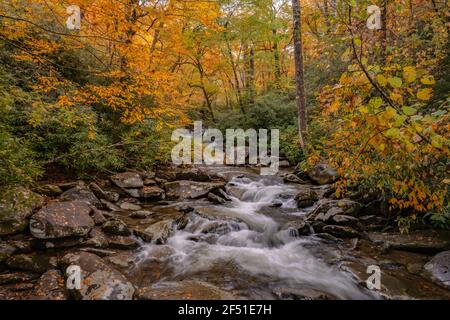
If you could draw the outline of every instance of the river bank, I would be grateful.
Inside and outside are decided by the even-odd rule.
[[[276,177],[260,176],[257,168],[219,166],[196,168],[166,168],[152,172],[130,171],[96,181],[48,181],[33,190],[11,190],[10,197],[2,199],[0,221],[0,299],[336,299],[450,299],[448,272],[450,237],[449,231],[419,230],[404,236],[394,231],[384,232],[389,221],[372,209],[368,200],[335,199],[325,174],[318,169],[316,180],[306,181],[287,167]],[[80,265],[84,281],[81,290],[67,291],[65,270],[70,265]],[[371,274],[366,272],[369,266],[378,266],[381,272],[380,290],[368,290],[366,281]]]

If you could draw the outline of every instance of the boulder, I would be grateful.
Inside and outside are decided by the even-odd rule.
[[[83,242],[83,246],[88,246],[96,248],[108,248],[110,243],[108,238],[99,228],[95,228],[90,231],[89,235],[89,239]]]
[[[114,204],[106,200],[102,199],[101,200],[102,205],[104,205],[104,207],[111,211],[120,211],[121,209],[121,208]]]
[[[178,200],[195,199],[200,198],[206,196],[211,192],[224,187],[224,182],[203,182],[189,181],[184,180],[171,182],[165,184],[166,194],[167,199],[172,200]]]
[[[2,193],[0,201],[0,237],[3,236],[15,234],[24,231],[28,226],[28,219],[32,214],[35,209],[43,205],[44,201],[43,197],[29,190],[22,188],[16,188],[3,193]]]
[[[333,225],[328,225],[323,228],[323,233],[328,233],[338,238],[357,238],[361,236],[358,232],[350,227],[345,226]]]
[[[83,300],[131,300],[135,290],[132,284],[118,271],[110,266],[101,258],[94,254],[86,252],[81,252],[77,253],[71,253],[64,256],[61,263],[65,271],[69,265],[76,265],[81,268],[82,284],[80,290],[74,289],[72,292],[74,296]]]
[[[289,234],[291,237],[295,237],[305,235],[310,235],[312,232],[310,224],[306,221],[302,219],[298,219],[300,220],[291,221],[287,223],[284,227],[284,228],[289,230]]]
[[[89,187],[94,194],[94,195],[100,199],[104,199],[111,202],[116,202],[119,200],[120,196],[117,192],[105,191],[98,185],[95,183],[91,183],[89,186]]]
[[[283,178],[284,183],[285,182],[301,184],[306,184],[306,182],[294,174],[290,173],[283,173],[279,175]]]
[[[77,200],[82,201],[89,204],[93,206],[100,207],[101,205],[101,201],[95,196],[93,192],[86,187],[84,186],[77,186],[73,188],[66,191],[61,195],[61,199],[65,201],[70,201]]]
[[[9,273],[4,273],[0,274],[0,285],[14,284],[19,283],[32,281],[38,278],[39,278],[39,274],[35,273],[25,272],[7,272]]]
[[[154,212],[144,210],[141,210],[133,212],[128,216],[134,219],[145,219],[150,217],[153,213]]]
[[[326,164],[320,163],[321,164],[317,164],[312,168],[308,171],[308,175],[311,180],[320,185],[329,184],[334,182],[337,180],[338,176],[337,170]]]
[[[295,195],[294,199],[297,203],[297,207],[300,208],[306,208],[312,206],[315,202],[319,200],[317,194],[313,191],[309,189],[304,189]]]
[[[96,225],[100,225],[104,224],[107,220],[107,219],[105,216],[107,213],[97,209],[93,209],[92,215],[91,216],[95,224]]]
[[[2,263],[9,258],[12,254],[16,252],[16,248],[13,246],[6,243],[1,243],[0,241],[0,264]]]
[[[426,275],[432,279],[436,283],[450,290],[450,251],[445,251],[436,255],[427,263],[426,263],[424,267]]]
[[[369,239],[375,243],[389,248],[406,251],[430,254],[436,253],[450,249],[450,231],[444,230],[416,230],[407,234],[395,233],[383,233],[375,232],[369,233]]]
[[[147,242],[152,242],[158,244],[165,244],[167,240],[174,231],[174,220],[170,219],[166,220],[160,221],[151,225],[143,230],[136,229],[135,234],[143,240]]]
[[[109,247],[112,248],[124,250],[131,250],[135,249],[139,247],[139,243],[131,236],[130,236],[109,235],[107,238],[109,243]]]
[[[326,223],[331,220],[334,216],[338,215],[342,215],[344,213],[342,209],[338,207],[332,207],[326,212],[321,212],[317,214],[314,220],[317,221],[321,221]]]
[[[68,248],[81,245],[83,243],[84,239],[77,236],[73,236],[75,237],[69,237],[53,239],[33,239],[32,244],[33,249],[44,250],[55,249]]]
[[[144,186],[143,188],[139,190],[139,197],[141,198],[153,200],[161,200],[165,199],[165,193],[163,189],[158,186]]]
[[[120,208],[124,210],[128,210],[133,211],[141,210],[142,209],[140,205],[135,204],[128,202],[123,202],[120,204]]]
[[[211,284],[202,281],[192,280],[185,280],[181,281],[165,281],[156,283],[148,287],[144,287],[139,289],[136,294],[136,298],[139,300],[231,300],[236,299],[232,294],[221,289]]]
[[[143,180],[139,174],[134,172],[123,172],[125,173],[120,173],[115,175],[111,177],[111,181],[116,185],[121,188],[127,189],[128,188],[140,188],[144,186]]]
[[[208,200],[216,204],[222,204],[226,203],[226,200],[218,196],[211,192],[207,195]]]
[[[46,272],[42,275],[36,283],[33,293],[33,300],[65,300],[69,298],[68,292],[67,292],[63,275],[59,270],[54,270],[54,269]]]
[[[343,215],[336,214],[338,215],[334,215],[331,219],[332,224],[342,225],[351,226],[358,226],[359,222],[360,221],[356,218],[351,216]]]
[[[117,218],[111,218],[105,222],[102,227],[102,230],[107,233],[115,235],[127,236],[131,235],[131,232],[126,224],[121,220]]]
[[[195,167],[191,168],[184,168],[176,173],[175,178],[175,180],[187,180],[203,182],[210,182],[211,180],[211,176],[205,171]]]
[[[308,219],[313,220],[320,215],[322,216],[318,219],[323,221],[328,219],[337,214],[347,215],[356,217],[358,216],[361,205],[357,202],[347,199],[333,200],[325,199],[321,199],[317,204],[317,208],[315,209],[308,215]],[[332,211],[329,210],[332,209]]]
[[[129,189],[131,188],[125,189],[126,188],[122,189],[124,191],[129,195],[134,198],[139,198],[140,196],[140,189]]]
[[[14,255],[10,257],[10,258],[6,260],[6,265],[9,269],[16,270],[26,271],[40,274],[45,272],[50,266],[50,260],[48,256],[41,254],[17,254],[19,255]]]
[[[48,196],[53,197],[58,196],[63,193],[62,189],[57,185],[47,184],[46,185],[42,185],[36,188],[35,192]]]
[[[75,236],[86,236],[94,226],[94,221],[90,216],[91,208],[85,202],[79,201],[68,201],[66,202],[54,202],[45,207],[31,217],[30,224],[30,229],[31,233],[35,238],[42,239],[51,239]]]

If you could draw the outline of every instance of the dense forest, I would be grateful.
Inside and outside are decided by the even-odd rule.
[[[301,1],[301,37],[304,71],[304,94],[307,117],[304,129],[306,144],[302,150],[298,137],[292,10],[290,1],[257,0],[221,1],[78,1],[82,16],[79,30],[68,30],[66,24],[68,3],[61,1],[4,1],[1,5],[1,153],[0,182],[3,189],[9,185],[34,183],[49,168],[59,167],[85,175],[100,171],[115,171],[134,166],[146,168],[170,160],[170,131],[200,118],[217,128],[281,128],[281,153],[292,163],[299,163],[301,169],[324,159],[339,168],[341,178],[337,189],[339,193],[359,188],[382,194],[392,210],[400,214],[397,222],[405,228],[424,219],[441,227],[449,227],[448,185],[449,89],[449,10],[447,1],[397,0],[380,1],[382,27],[371,31],[366,25],[368,1]]]

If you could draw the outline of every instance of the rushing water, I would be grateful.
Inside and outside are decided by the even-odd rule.
[[[244,298],[274,298],[273,292],[280,288],[287,288],[291,290],[308,288],[322,291],[340,299],[365,299],[373,297],[353,280],[349,274],[345,273],[329,262],[333,257],[333,251],[321,245],[321,241],[313,236],[305,237],[297,237],[288,226],[288,221],[294,221],[307,212],[297,210],[293,198],[297,190],[296,186],[284,184],[280,179],[253,175],[243,176],[238,175],[231,179],[227,187],[231,200],[226,205],[212,205],[203,201],[190,203],[197,213],[191,213],[189,221],[186,227],[175,232],[169,239],[167,243],[172,253],[163,261],[170,271],[163,274],[160,280],[200,279],[208,281],[222,288],[232,290]],[[158,245],[146,244],[140,250],[138,268],[158,250]]]

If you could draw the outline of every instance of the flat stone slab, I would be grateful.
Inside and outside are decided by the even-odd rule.
[[[392,233],[376,233],[378,232],[369,233],[369,239],[373,242],[379,244],[384,244],[393,249],[415,252],[422,253],[436,253],[450,249],[450,232],[443,230],[420,230],[416,231],[413,231],[408,234]]]

